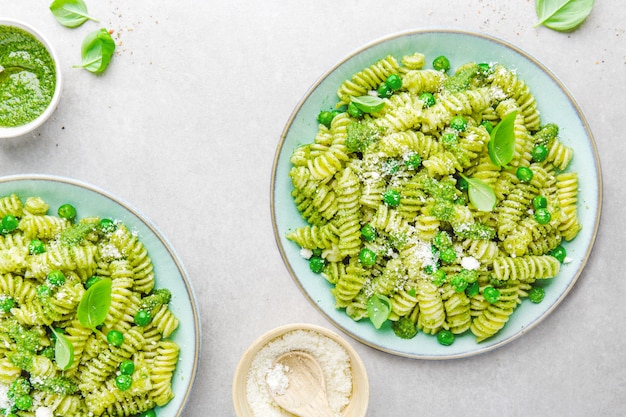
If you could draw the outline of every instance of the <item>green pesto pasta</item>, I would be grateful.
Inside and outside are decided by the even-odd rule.
[[[68,219],[49,213],[51,207],[40,197],[29,197],[23,201],[16,195],[0,197],[0,378],[0,416],[16,415],[22,417],[39,415],[38,410],[45,409],[56,417],[135,416],[168,403],[174,396],[172,381],[179,355],[179,347],[171,338],[180,323],[169,307],[171,296],[170,290],[156,288],[153,265],[147,250],[137,235],[122,222],[92,217]],[[110,281],[110,297],[104,296],[109,302],[102,321],[89,326],[81,312],[81,306],[91,286]]]
[[[581,227],[577,214],[578,175],[567,170],[574,153],[560,137],[558,126],[542,121],[531,87],[514,72],[501,64],[463,63],[452,73],[425,68],[426,56],[417,52],[398,58],[387,55],[339,85],[334,118],[319,124],[317,134],[292,151],[290,175],[295,205],[307,224],[289,231],[285,236],[299,247],[304,257],[321,257],[325,263],[321,273],[330,284],[336,307],[356,321],[369,318],[368,301],[374,297],[388,299],[390,321],[410,319],[421,333],[435,335],[444,329],[458,335],[471,332],[478,343],[498,334],[533,286],[558,276],[563,260],[554,255],[562,244],[575,238]],[[489,151],[492,133],[507,116],[511,121],[511,158],[505,164],[496,163]],[[467,188],[470,179],[493,191],[495,202],[492,209],[477,206]],[[401,79],[401,86],[392,88],[387,85],[392,76]],[[360,257],[366,250],[367,263]]]

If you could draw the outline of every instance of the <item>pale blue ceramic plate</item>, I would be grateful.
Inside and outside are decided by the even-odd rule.
[[[77,207],[78,217],[96,216],[122,221],[131,231],[136,231],[141,242],[145,245],[153,262],[157,288],[167,288],[173,293],[170,308],[181,323],[171,338],[180,345],[179,361],[172,381],[175,397],[165,406],[156,409],[158,415],[164,417],[181,417],[196,377],[200,351],[200,324],[193,290],[183,265],[168,242],[148,219],[126,202],[94,186],[71,179],[55,176],[33,175],[0,176],[0,196],[15,194],[24,199],[30,196],[42,197],[50,206],[50,213],[55,213],[61,204],[69,203]]]
[[[352,53],[322,76],[309,90],[293,112],[284,130],[275,156],[271,194],[271,210],[276,240],[281,254],[290,273],[307,298],[335,325],[357,340],[374,348],[396,355],[425,359],[444,359],[464,357],[486,352],[503,345],[521,336],[552,312],[566,296],[581,274],[591,252],[598,228],[601,209],[602,186],[600,164],[594,139],[582,111],[561,81],[547,68],[523,50],[504,41],[483,34],[449,30],[420,30],[389,36],[374,42]],[[478,344],[470,332],[457,338],[453,345],[446,347],[439,344],[435,337],[420,333],[412,340],[403,340],[395,336],[388,325],[377,332],[369,321],[354,322],[341,310],[335,309],[330,285],[324,279],[310,271],[306,260],[301,257],[297,245],[285,239],[285,233],[304,224],[290,196],[292,187],[288,173],[291,167],[289,159],[294,149],[300,145],[312,142],[318,127],[316,117],[320,110],[333,107],[337,101],[336,92],[340,84],[357,72],[389,54],[398,58],[416,52],[425,53],[428,63],[441,54],[449,57],[453,67],[469,62],[497,62],[517,71],[518,76],[528,84],[536,97],[543,121],[559,124],[561,140],[576,151],[568,170],[579,172],[580,183],[578,213],[583,229],[573,241],[565,244],[571,262],[564,265],[558,277],[549,281],[544,301],[535,305],[526,300],[516,310],[504,328],[494,337]]]

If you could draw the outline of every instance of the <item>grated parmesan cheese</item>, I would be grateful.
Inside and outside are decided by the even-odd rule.
[[[271,341],[256,353],[252,361],[246,379],[247,400],[254,417],[292,417],[292,414],[287,412],[274,402],[268,389],[268,383],[272,389],[286,389],[284,377],[284,370],[273,369],[273,363],[276,358],[286,352],[294,350],[299,350],[309,353],[318,361],[322,369],[325,381],[329,405],[334,417],[340,417],[341,410],[349,403],[352,390],[352,378],[350,358],[348,353],[343,347],[333,340],[316,332],[308,330],[293,330]]]
[[[464,269],[469,270],[477,270],[480,266],[480,264],[478,260],[473,257],[469,256],[468,256],[461,258],[461,265]]]

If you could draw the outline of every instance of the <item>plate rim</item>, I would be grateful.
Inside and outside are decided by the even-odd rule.
[[[93,192],[117,204],[134,216],[152,233],[163,246],[172,259],[184,282],[186,291],[189,297],[191,310],[194,320],[193,332],[195,336],[194,351],[191,372],[188,385],[180,401],[180,405],[174,417],[182,417],[194,387],[197,377],[201,353],[201,330],[199,312],[194,290],[185,267],[173,247],[164,235],[150,219],[139,210],[127,201],[97,186],[90,183],[72,178],[59,175],[45,174],[14,174],[0,176],[0,183],[8,183],[14,181],[44,181],[67,184]]]
[[[448,28],[433,27],[433,28],[412,29],[393,33],[380,37],[353,50],[321,74],[306,91],[293,110],[286,122],[277,145],[272,166],[270,186],[270,208],[272,225],[275,241],[284,264],[293,280],[301,291],[309,301],[327,320],[344,333],[361,343],[372,348],[394,355],[413,359],[442,360],[465,358],[489,352],[508,344],[519,338],[547,318],[566,297],[580,277],[586,266],[594,247],[599,227],[602,210],[603,183],[601,165],[596,142],[592,131],[582,109],[569,90],[553,71],[529,53],[517,46],[499,37],[476,31]],[[328,314],[312,298],[305,290],[296,275],[289,261],[279,233],[276,216],[276,185],[278,164],[288,133],[301,109],[318,86],[336,70],[348,61],[363,52],[376,46],[402,37],[437,33],[444,34],[453,34],[467,36],[496,43],[515,52],[525,58],[547,75],[566,96],[583,126],[593,153],[597,178],[597,206],[593,228],[588,246],[581,258],[581,263],[570,282],[563,292],[543,314],[513,335],[490,345],[474,350],[455,354],[435,355],[414,354],[393,350],[368,341],[353,332],[346,329],[338,323]]]

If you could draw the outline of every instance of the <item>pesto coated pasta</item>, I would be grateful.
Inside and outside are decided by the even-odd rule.
[[[42,407],[55,416],[135,416],[168,403],[174,396],[172,381],[179,355],[179,346],[170,338],[180,323],[169,307],[171,292],[164,288],[155,288],[155,277],[152,261],[145,246],[125,224],[117,221],[92,217],[78,219],[74,216],[49,214],[50,206],[40,197],[30,197],[23,201],[16,195],[0,197],[0,394],[0,416],[35,416]],[[99,313],[101,320],[93,320]]]
[[[499,333],[524,298],[539,303],[540,299],[528,295],[558,275],[566,256],[563,244],[575,238],[581,228],[577,213],[578,174],[567,170],[573,155],[555,124],[542,121],[532,89],[515,72],[500,64],[464,63],[454,72],[425,68],[426,57],[418,52],[397,59],[389,54],[338,86],[336,108],[320,111],[318,133],[292,151],[290,174],[293,200],[307,225],[290,230],[285,237],[298,245],[314,272],[319,273],[329,282],[336,306],[355,320],[370,318],[377,329],[382,325],[373,318],[372,300],[386,303],[391,327],[399,337],[412,338],[406,328],[437,336],[443,331],[457,335],[471,332],[479,343]],[[502,136],[507,128],[510,154],[503,164],[500,159]],[[494,197],[490,207],[477,201],[476,191]]]

